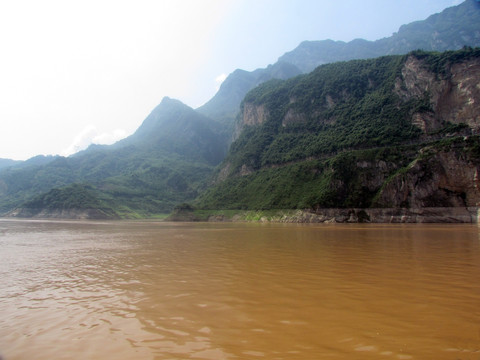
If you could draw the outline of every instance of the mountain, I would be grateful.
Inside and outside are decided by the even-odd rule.
[[[285,79],[301,74],[301,71],[294,65],[284,62],[277,62],[276,64],[270,65],[264,69],[258,69],[252,72],[238,69],[228,76],[221,85],[219,90],[212,99],[202,106],[196,109],[200,113],[215,119],[228,120],[234,117],[238,111],[238,106],[247,92],[254,87],[264,82],[274,78]]]
[[[195,162],[206,163],[212,165],[216,165],[224,158],[227,148],[226,139],[222,139],[219,135],[219,131],[220,125],[189,107],[178,100],[172,99],[165,97],[160,104],[156,107],[132,136],[125,140],[120,142],[117,146],[133,145],[140,149],[147,150],[152,149],[175,153]]]
[[[476,0],[466,0],[460,5],[448,8],[438,14],[432,15],[425,20],[415,22],[401,26],[398,32],[389,37],[373,41],[358,39],[348,42],[327,40],[302,42],[296,49],[281,56],[278,61],[292,63],[304,72],[309,72],[320,65],[333,62],[379,57],[384,55],[403,54],[418,49],[429,51],[436,51],[457,50],[466,45],[474,47],[480,46],[480,2]]]
[[[318,66],[323,64],[356,59],[364,59],[396,54],[404,54],[414,50],[436,51],[457,50],[465,46],[480,47],[480,2],[476,0],[467,0],[460,5],[448,8],[438,14],[433,15],[424,20],[401,26],[398,32],[389,37],[375,41],[369,41],[362,39],[357,39],[347,42],[329,40],[313,41],[304,41],[295,49],[281,56],[276,63],[264,69],[258,69],[252,72],[241,70],[236,70],[229,75],[213,98],[197,110],[202,113],[214,119],[233,119],[239,111],[240,103],[247,92],[261,83],[273,78],[286,79],[302,73],[308,73]]]
[[[111,146],[94,146],[71,157],[57,157],[44,165],[32,160],[21,166],[0,170],[0,212],[7,212],[20,207],[12,213],[19,216],[28,214],[32,216],[45,214],[46,209],[50,217],[73,217],[71,209],[74,205],[81,210],[77,215],[81,217],[87,216],[133,217],[170,212],[176,204],[194,199],[205,186],[204,182],[217,164],[221,161],[226,151],[226,143],[216,132],[220,126],[177,100],[164,98],[160,104],[155,108],[133,135]],[[89,199],[81,206],[68,194],[73,192],[82,198]],[[101,204],[102,214],[87,209],[88,204]],[[48,205],[48,200],[52,202],[56,195],[66,200]]]
[[[442,53],[413,52],[407,55],[391,56],[323,65],[308,74],[283,81],[278,80],[265,83],[250,91],[243,100],[237,126],[241,129],[239,137],[232,143],[229,153],[217,171],[215,185],[197,199],[196,207],[204,209],[309,209],[314,211],[326,208],[404,208],[408,209],[476,207],[480,202],[480,194],[477,174],[480,170],[480,90],[478,83],[480,76],[480,49],[465,48],[461,50]]]
[[[477,168],[478,150],[478,98],[477,49],[466,48],[456,52],[433,54],[417,51],[407,56],[392,56],[323,65],[308,74],[298,75],[326,59],[325,51],[314,51],[316,42],[305,42],[269,67],[251,72],[237,70],[227,78],[216,95],[202,107],[194,110],[176,100],[165,97],[131,137],[109,146],[95,146],[69,157],[39,157],[0,169],[0,212],[16,216],[100,218],[122,218],[145,217],[169,212],[176,207],[190,209],[188,202],[205,209],[225,207],[230,209],[247,208],[253,209],[343,207],[419,208],[428,206],[453,207],[476,205],[476,194],[471,179]],[[358,40],[344,44],[330,41],[320,43],[343,47],[342,53],[362,58],[362,51],[372,51],[371,44],[382,45],[386,54],[421,45],[426,39],[438,45],[455,47],[478,40],[478,7],[474,0],[469,0],[424,21],[403,26],[393,37],[373,42]],[[329,50],[333,57],[327,61],[339,60],[339,55]],[[458,181],[447,175],[453,173],[461,175]],[[398,189],[409,189],[399,194]]]
[[[10,159],[6,159],[0,158],[0,169],[3,168],[13,166],[13,165],[21,163],[21,161],[12,160]]]

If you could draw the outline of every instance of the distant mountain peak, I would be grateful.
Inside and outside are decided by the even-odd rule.
[[[434,51],[457,50],[466,45],[476,47],[480,46],[480,0],[467,0],[461,4],[447,8],[440,13],[432,15],[425,20],[420,20],[401,26],[398,32],[389,37],[373,41],[358,38],[349,42],[330,40],[303,41],[293,50],[279,57],[277,62],[263,69],[257,69],[251,72],[239,69],[235,70],[227,77],[214,97],[196,110],[201,113],[214,119],[227,122],[232,121],[240,110],[239,105],[248,91],[261,83],[274,78],[285,79],[295,76],[301,73],[308,73],[320,65],[341,61],[360,59],[374,58],[386,55],[403,54],[419,49],[427,51]]]
[[[179,100],[177,99],[171,98],[167,96],[164,96],[160,104],[176,104],[186,105]]]
[[[329,40],[304,41],[295,49],[282,55],[278,60],[293,64],[306,73],[311,71],[320,65],[340,61],[373,58],[385,55],[397,55],[404,54],[417,49],[428,51],[436,51],[457,50],[465,46],[480,47],[480,33],[478,25],[480,21],[480,0],[467,0],[459,5],[446,8],[441,12],[430,16],[426,19],[412,22],[401,26],[398,31],[391,36],[374,41],[370,41],[362,39],[355,39],[349,42]]]

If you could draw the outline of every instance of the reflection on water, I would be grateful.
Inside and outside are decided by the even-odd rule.
[[[287,359],[480,359],[480,244],[478,227],[467,225],[340,225],[188,224],[120,222],[51,222],[2,220],[0,226],[0,351],[6,359]]]

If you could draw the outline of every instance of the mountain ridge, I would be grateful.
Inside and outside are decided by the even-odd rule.
[[[268,209],[311,209],[315,211],[325,208],[398,208],[419,209],[423,208],[474,207],[480,205],[480,197],[477,174],[480,169],[480,90],[477,85],[480,77],[480,49],[465,48],[461,50],[442,53],[413,52],[409,54],[323,65],[311,73],[283,81],[271,81],[251,90],[246,96],[242,105],[243,115],[237,120],[244,123],[241,135],[232,145],[226,158],[217,171],[217,180],[214,186],[200,196],[195,205],[201,209],[232,209],[245,210]]]
[[[277,60],[292,63],[304,72],[309,72],[320,65],[332,62],[371,58],[387,55],[400,55],[414,50],[421,49],[427,51],[436,51],[457,50],[466,45],[474,47],[480,46],[480,31],[477,25],[480,20],[480,2],[476,0],[467,0],[459,5],[446,8],[441,12],[430,16],[426,19],[402,25],[397,32],[388,37],[372,41],[357,39],[347,42],[329,40],[311,41],[304,41],[295,49],[283,55]]]

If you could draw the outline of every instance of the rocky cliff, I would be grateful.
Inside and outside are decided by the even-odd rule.
[[[409,56],[406,61],[401,71],[401,76],[396,77],[395,92],[405,102],[414,99],[426,98],[430,107],[429,111],[416,112],[412,116],[412,123],[417,126],[426,134],[439,130],[448,122],[455,124],[466,124],[474,131],[478,131],[480,127],[480,88],[479,84],[480,74],[480,58],[472,58],[458,63],[448,64],[440,71],[423,59],[416,56]]]
[[[311,209],[308,213],[317,215],[326,209],[366,209],[369,221],[439,221],[442,217],[440,209],[445,209],[445,221],[476,221],[476,209],[480,204],[479,178],[480,162],[480,49],[464,49],[459,51],[436,54],[417,51],[406,56],[322,66],[310,75],[260,86],[246,96],[237,125],[238,136],[218,173],[215,187],[200,199],[199,205],[208,208],[273,209],[286,208]],[[328,210],[322,221],[332,219]]]
[[[403,168],[384,182],[375,199],[372,206],[400,208],[398,207],[413,208],[442,207],[474,207],[480,205],[480,181],[478,177],[480,169],[480,164],[477,154],[472,155],[468,150],[462,147],[457,143],[449,148],[439,150],[428,148],[422,148],[419,157]]]

